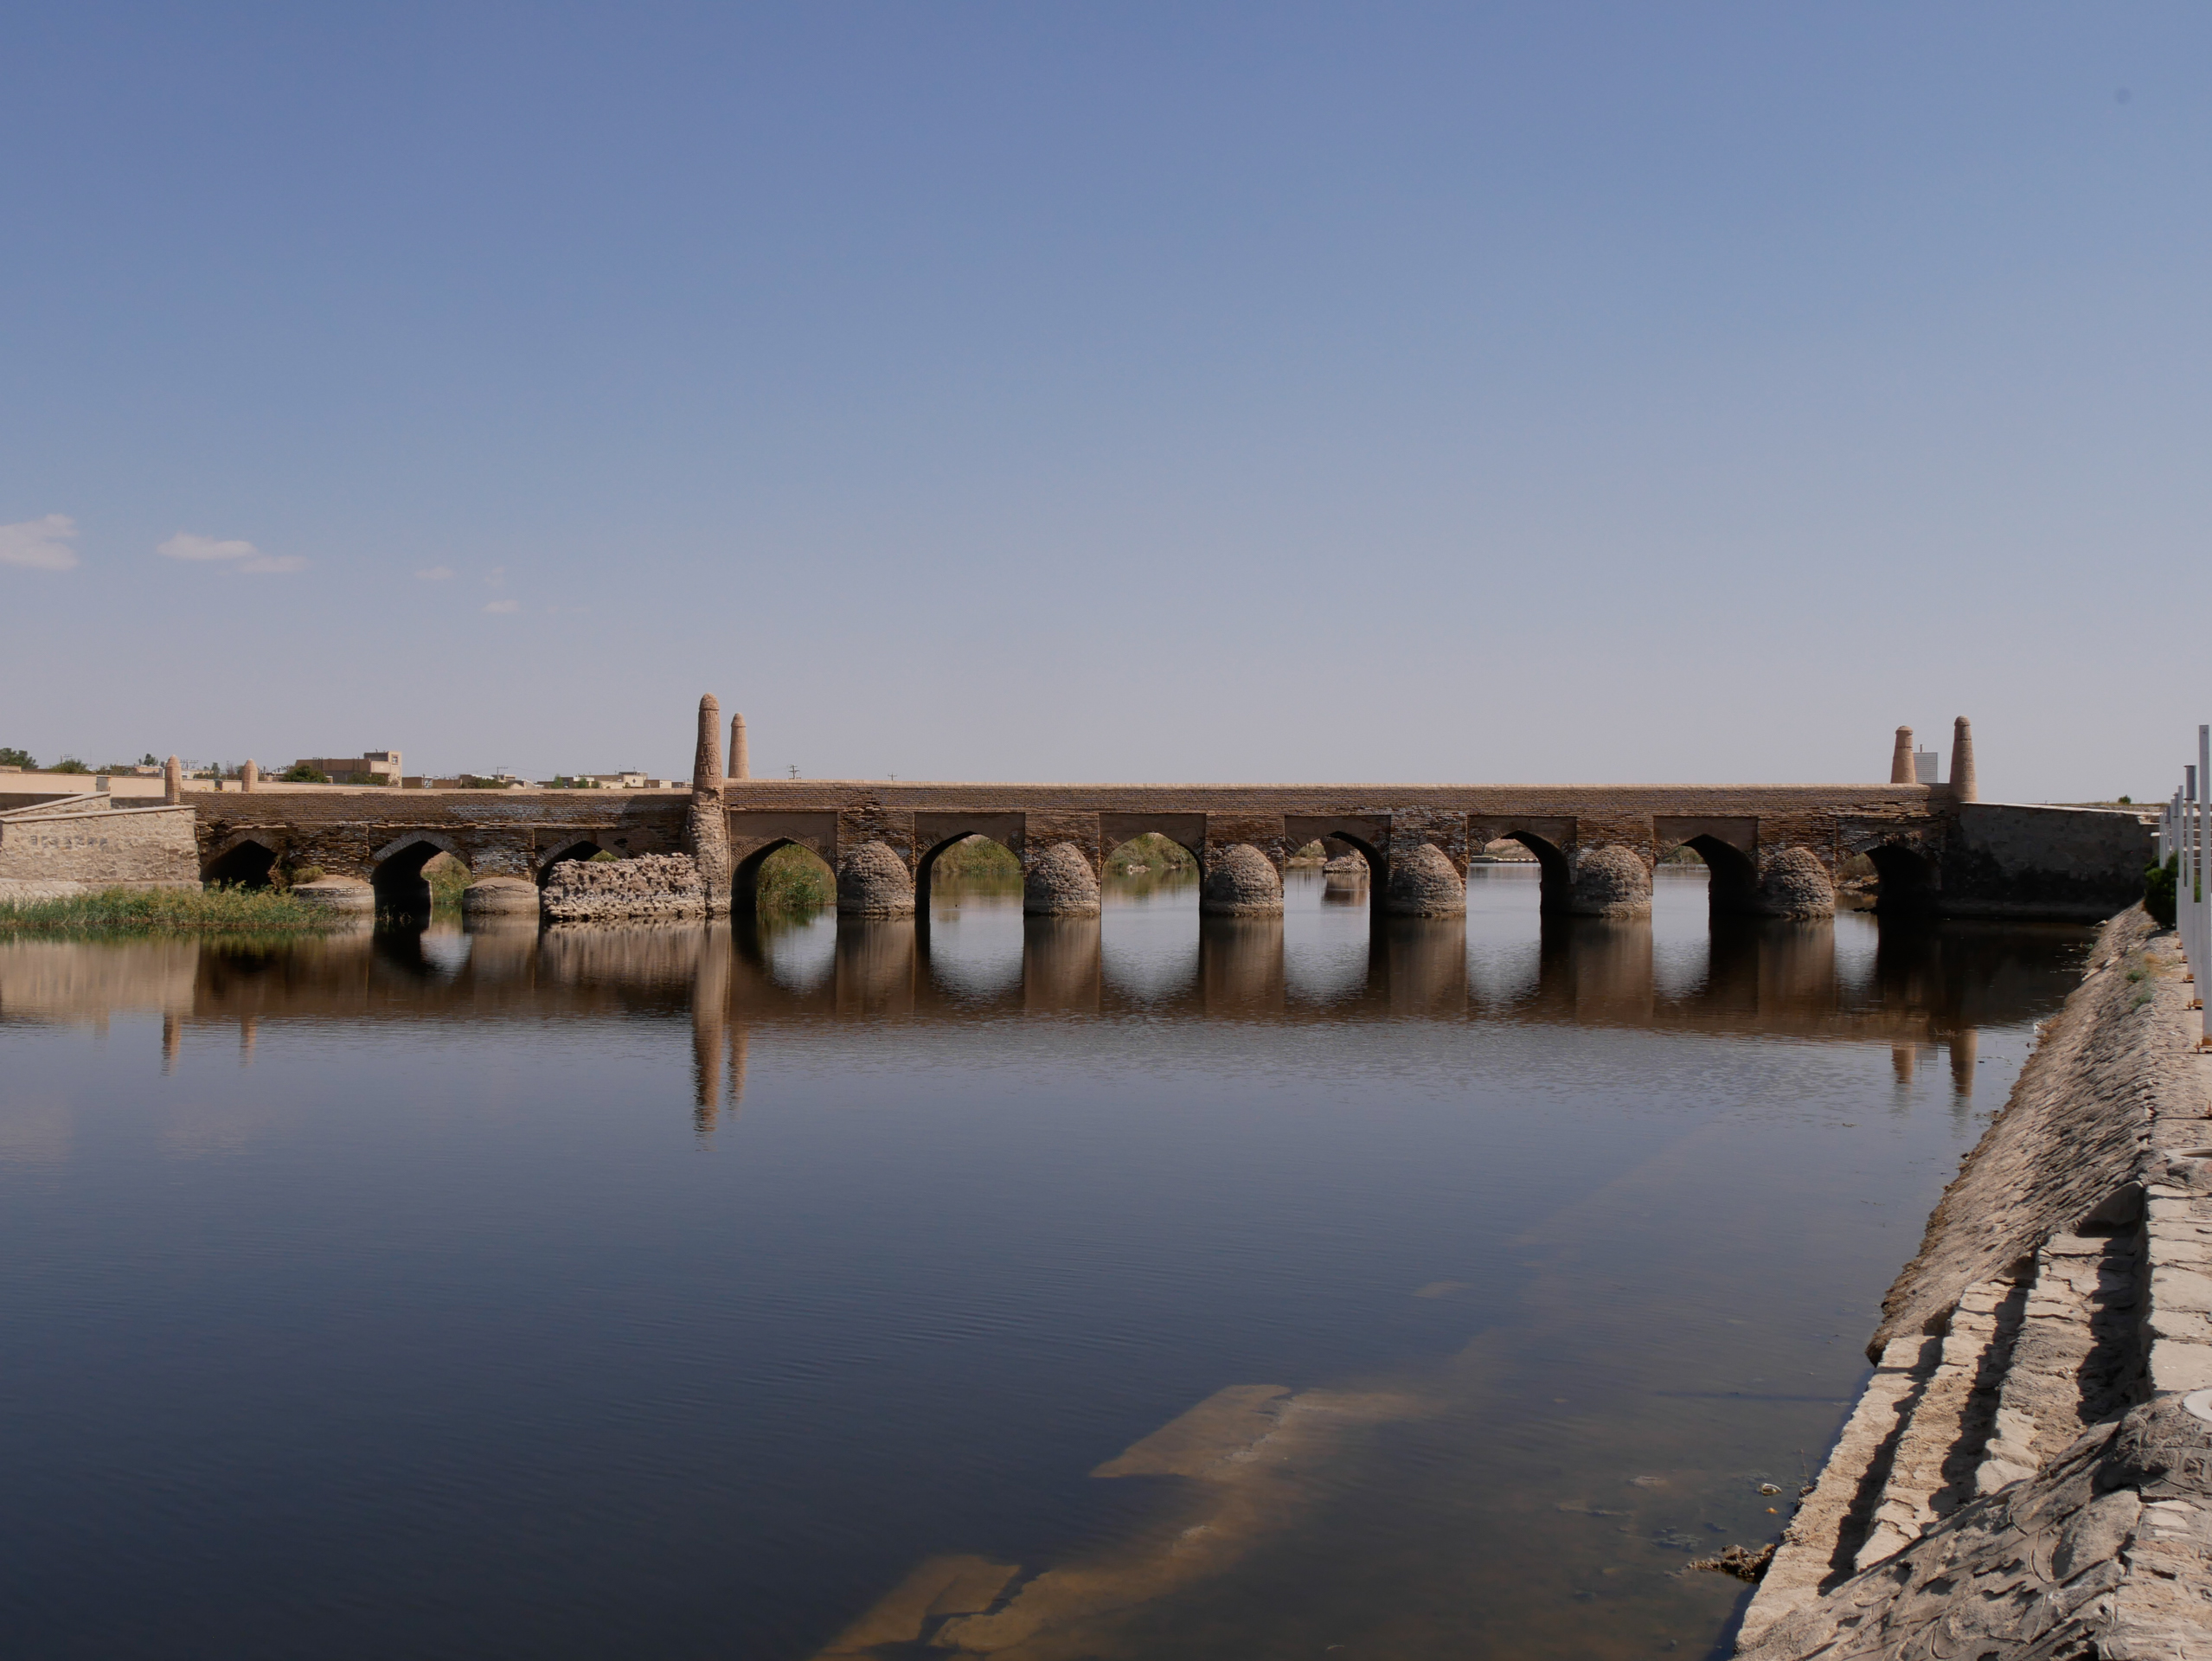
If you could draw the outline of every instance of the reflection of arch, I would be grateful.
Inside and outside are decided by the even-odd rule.
[[[1877,910],[1924,910],[1933,905],[1936,888],[1934,865],[1919,850],[1899,843],[1886,843],[1864,850],[1875,867],[1878,880]]]
[[[225,883],[245,888],[265,888],[278,857],[277,850],[251,833],[241,833],[221,846],[221,850],[205,863],[202,873],[202,882]]]
[[[430,886],[423,875],[423,868],[440,853],[449,855],[465,868],[468,863],[451,838],[433,831],[409,831],[376,852],[371,882],[378,909],[426,916],[431,910]]]
[[[1713,911],[1746,914],[1756,911],[1759,882],[1757,864],[1746,851],[1711,834],[1699,834],[1673,845],[1689,849],[1699,855],[1709,870],[1709,904]]]

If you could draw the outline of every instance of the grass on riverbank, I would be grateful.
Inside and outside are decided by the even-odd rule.
[[[1159,832],[1147,832],[1119,845],[1111,851],[1106,863],[1108,873],[1113,876],[1196,872],[1196,862],[1186,848]]]
[[[979,835],[970,837],[945,849],[937,857],[931,869],[933,879],[993,879],[1018,881],[1023,874],[1019,862],[1002,843]]]
[[[0,934],[51,933],[305,932],[329,927],[330,917],[290,895],[272,889],[247,889],[219,886],[207,888],[138,889],[115,888],[48,900],[0,901]]]

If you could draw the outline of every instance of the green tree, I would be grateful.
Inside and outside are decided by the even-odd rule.
[[[2146,912],[2162,927],[2172,927],[2176,923],[2178,856],[2176,853],[2162,864],[2154,863],[2145,868],[2144,904]]]
[[[54,764],[50,771],[57,773],[86,774],[92,771],[81,760],[72,756],[66,756]]]
[[[329,782],[327,776],[320,770],[299,761],[279,775],[281,781],[320,784]]]
[[[17,766],[29,772],[36,770],[36,763],[29,753],[18,747],[0,747],[0,766]]]

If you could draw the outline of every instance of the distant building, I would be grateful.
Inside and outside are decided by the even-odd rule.
[[[1915,749],[1913,757],[1915,782],[1923,785],[1934,785],[1939,783],[1939,752],[1927,749]]]
[[[348,783],[400,785],[402,774],[401,751],[392,750],[366,752],[358,757],[302,758],[292,766],[320,771],[334,783]]]
[[[570,787],[625,790],[687,788],[689,781],[654,778],[636,770],[624,770],[611,773],[561,775]],[[549,787],[560,781],[548,780]]]

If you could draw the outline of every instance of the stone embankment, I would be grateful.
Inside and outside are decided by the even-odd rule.
[[[664,921],[697,920],[707,916],[707,894],[698,867],[690,856],[683,855],[649,855],[616,861],[565,860],[555,866],[542,890],[542,916],[548,923]]]
[[[2175,941],[2136,908],[2106,925],[2084,982],[2047,1029],[2009,1100],[1931,1216],[1920,1253],[1893,1286],[1870,1350],[1878,1365],[1820,1476],[1789,1525],[1746,1615],[1737,1655],[1765,1661],[1959,1656],[1978,1661],[2212,1658],[2212,1096],[2196,1045],[2195,988]]]

